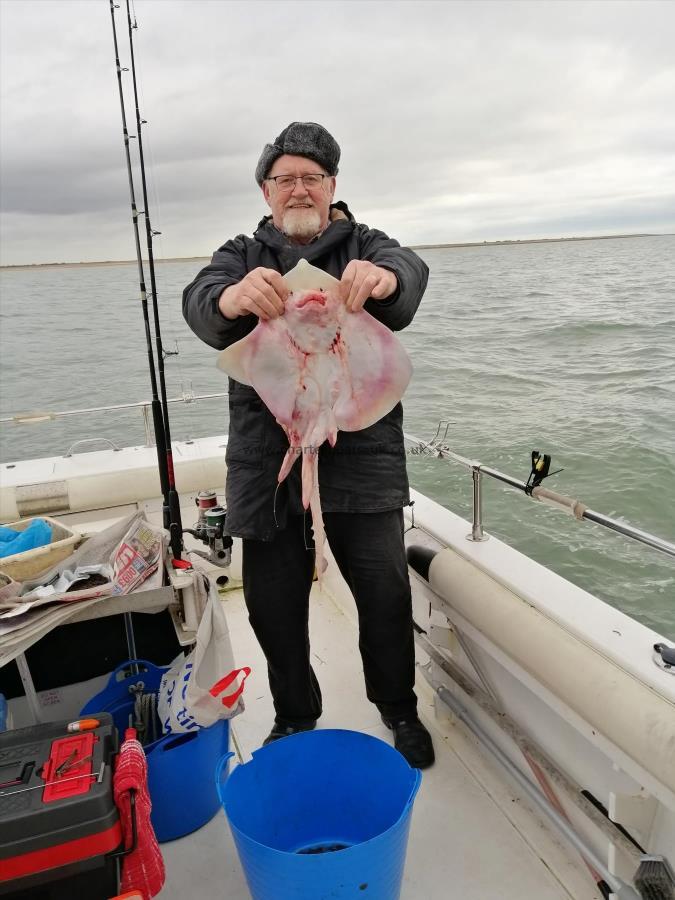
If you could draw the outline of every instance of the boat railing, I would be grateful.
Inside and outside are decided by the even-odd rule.
[[[426,441],[405,432],[405,439],[418,453],[451,461],[460,464],[469,470],[473,482],[472,527],[466,539],[476,542],[488,540],[483,528],[482,499],[482,475],[487,476],[520,491],[534,499],[572,515],[578,520],[584,520],[592,522],[644,544],[675,558],[675,544],[629,524],[590,509],[582,501],[560,494],[541,485],[532,487],[526,482],[477,461],[469,459],[451,450],[445,441],[450,423],[440,422],[433,439]]]
[[[0,424],[33,425],[64,418],[85,415],[102,412],[116,412],[133,409],[140,409],[143,418],[145,437],[145,446],[152,447],[155,443],[150,401],[139,401],[137,402],[59,411],[37,411],[20,413],[0,418]],[[201,400],[208,400],[228,397],[228,392],[222,392],[197,395],[191,390],[184,390],[181,397],[168,398],[167,403],[171,404],[182,403],[188,404]],[[85,442],[79,441],[70,447],[65,456],[71,456],[76,446]]]
[[[522,492],[534,499],[570,514],[578,519],[592,522],[644,544],[675,558],[675,544],[627,523],[590,509],[582,501],[560,494],[541,485],[532,488],[524,481],[454,452],[445,442],[450,424],[441,421],[433,438],[427,441],[405,432],[405,439],[418,453],[451,461],[462,465],[470,471],[473,483],[473,504],[471,533],[466,538],[475,542],[488,540],[483,528],[482,499],[482,475],[487,476]],[[150,401],[138,402],[60,411],[38,411],[22,413],[0,418],[0,424],[29,425],[69,417],[95,413],[139,409],[143,416],[146,446],[155,446]],[[228,392],[221,392],[195,395],[191,390],[183,390],[182,396],[167,399],[169,404],[190,403],[202,400],[221,399],[228,396]],[[83,442],[76,442],[65,455],[70,456],[77,445]]]

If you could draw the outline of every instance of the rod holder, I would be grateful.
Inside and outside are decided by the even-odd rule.
[[[153,430],[152,423],[150,416],[150,406],[147,404],[143,404],[142,409],[145,438],[145,447],[152,447],[156,446],[156,443]]]
[[[466,536],[468,540],[475,542],[483,542],[488,540],[488,535],[484,534],[482,523],[482,490],[480,465],[472,465],[471,469],[473,484],[473,502],[472,529],[471,533]]]

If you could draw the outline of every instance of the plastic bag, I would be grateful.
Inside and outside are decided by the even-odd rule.
[[[164,733],[191,731],[200,727],[207,727],[219,720],[229,718],[244,710],[244,704],[242,694],[245,681],[251,670],[248,666],[235,668],[226,616],[222,603],[214,587],[210,586],[207,604],[198,628],[195,647],[187,656],[179,655],[162,678],[159,692],[157,710]]]
[[[50,544],[52,537],[52,530],[50,525],[41,519],[33,519],[25,529],[17,530],[4,526],[0,526],[0,557],[7,557],[41,547]]]

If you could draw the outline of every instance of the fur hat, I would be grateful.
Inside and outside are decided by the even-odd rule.
[[[285,154],[307,157],[321,165],[330,176],[337,175],[340,156],[340,147],[327,130],[317,123],[309,122],[293,122],[282,131],[272,144],[266,144],[256,167],[255,176],[258,185],[262,186],[276,160]]]

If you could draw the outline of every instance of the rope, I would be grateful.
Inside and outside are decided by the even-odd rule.
[[[139,742],[144,746],[154,742],[158,738],[157,697],[156,693],[137,693],[135,697],[134,706],[134,727],[136,728]]]

